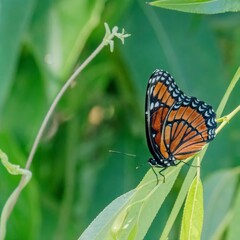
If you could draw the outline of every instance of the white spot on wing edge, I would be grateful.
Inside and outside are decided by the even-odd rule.
[[[174,90],[173,93],[173,97],[177,97],[178,95]]]
[[[208,119],[207,124],[207,125],[212,126],[213,126],[213,124],[212,119]]]
[[[153,110],[154,106],[154,105],[153,101],[150,106],[150,110]]]
[[[210,117],[210,115],[208,111],[207,110],[204,114],[205,117]]]
[[[159,107],[160,103],[159,105],[159,101],[157,101],[154,106],[155,106],[155,108]]]
[[[151,86],[150,91],[151,96],[152,95],[154,87],[155,86]]]

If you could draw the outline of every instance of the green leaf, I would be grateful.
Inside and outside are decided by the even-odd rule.
[[[83,233],[80,237],[79,240],[90,239],[100,239],[101,235],[106,233],[111,226],[112,222],[112,219],[118,214],[119,210],[123,208],[124,206],[130,199],[133,196],[134,190],[133,190],[126,193],[116,199],[102,211]]]
[[[240,230],[239,226],[240,218],[240,186],[238,186],[238,188],[237,193],[235,198],[234,203],[232,210],[232,214],[233,214],[231,219],[229,223],[229,226],[227,234],[227,240],[235,240],[236,238],[236,236],[240,236]]]
[[[143,239],[147,232],[152,222],[166,197],[172,188],[180,170],[180,165],[173,168],[167,169],[164,173],[166,180],[164,184],[160,178],[158,185],[156,185],[157,181],[156,177],[152,170],[150,169],[141,182],[135,189],[126,195],[123,195],[115,200],[101,213],[99,215],[81,236],[79,239]]]
[[[0,113],[2,110],[2,108],[12,85],[12,81],[14,76],[18,55],[24,34],[26,28],[28,24],[30,16],[31,16],[35,2],[35,0],[27,0],[23,1],[15,0],[3,0],[0,4],[0,57],[0,87],[1,91],[0,98]]]
[[[201,238],[201,234],[203,221],[203,190],[201,181],[199,177],[195,177],[190,187],[187,197],[184,209],[182,223],[180,239],[185,240],[190,239],[194,239],[196,240]]]
[[[168,9],[180,11],[185,12],[203,14],[214,14],[228,12],[235,12],[240,11],[240,1],[236,0],[194,0],[190,1],[186,0],[178,1],[180,0],[171,1],[173,0],[161,0],[159,1],[155,1],[148,3],[151,5]]]
[[[230,209],[235,192],[236,186],[238,180],[239,172],[239,168],[228,170],[224,170],[217,172],[213,174],[203,183],[204,189],[204,201],[205,209],[203,229],[202,235],[202,239],[220,239],[224,231],[229,220],[228,214]]]
[[[196,173],[197,169],[192,167],[193,168],[189,168],[189,170],[185,178],[177,197],[173,206],[171,212],[168,217],[168,219],[162,232],[160,238],[160,240],[164,240],[168,238],[170,232],[173,226],[176,222],[176,219],[182,207],[189,188],[190,188],[192,182]],[[198,162],[194,160],[192,164],[196,164]]]

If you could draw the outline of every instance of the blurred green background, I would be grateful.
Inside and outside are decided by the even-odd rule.
[[[0,148],[8,154],[11,162],[24,166],[31,147],[40,125],[54,97],[75,68],[89,56],[101,41],[104,35],[104,21],[112,27],[116,25],[130,33],[131,37],[127,38],[124,45],[116,39],[114,52],[110,54],[109,47],[105,48],[83,71],[76,82],[63,98],[57,108],[46,130],[32,165],[33,178],[20,197],[8,223],[7,239],[76,239],[104,207],[117,197],[136,186],[149,168],[146,162],[150,156],[145,139],[144,111],[145,89],[150,74],[157,68],[169,71],[175,78],[178,85],[186,94],[195,96],[211,105],[216,109],[239,64],[240,54],[240,16],[236,13],[209,16],[189,14],[155,8],[145,4],[145,0],[132,1],[78,0],[39,0],[2,0],[0,11]],[[239,165],[240,153],[239,145],[240,137],[240,123],[238,115],[230,123],[216,138],[210,145],[201,167],[201,174],[204,181],[218,170],[229,168]],[[188,167],[184,166],[179,178],[145,239],[157,239],[166,221]],[[0,205],[1,209],[21,177],[11,176],[1,165],[0,170]],[[239,83],[229,100],[225,113],[234,109],[240,102]],[[109,153],[110,149],[138,155],[134,158],[120,154]],[[180,217],[171,234],[171,238],[178,236]]]

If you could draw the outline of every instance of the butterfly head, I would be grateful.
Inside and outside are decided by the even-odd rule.
[[[160,159],[150,158],[148,161],[149,164],[153,167],[155,167],[166,168],[170,166],[174,166],[177,165],[177,161],[173,155],[170,155],[169,158],[165,159]]]
[[[157,161],[153,158],[150,158],[148,161],[149,164],[153,167],[159,165]]]

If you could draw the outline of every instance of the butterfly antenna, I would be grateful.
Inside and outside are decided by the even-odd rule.
[[[132,157],[136,157],[136,155],[134,154],[126,153],[118,151],[113,150],[109,150],[109,153],[114,153],[121,154]]]
[[[109,153],[114,153],[121,154],[131,157],[136,157],[136,155],[135,154],[125,153],[120,151],[110,150],[109,149]],[[137,169],[138,169],[145,165],[148,165],[147,161],[146,163],[142,163],[137,165],[136,168]]]

